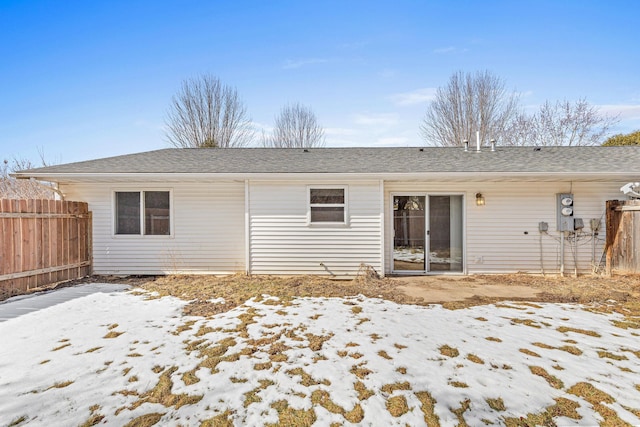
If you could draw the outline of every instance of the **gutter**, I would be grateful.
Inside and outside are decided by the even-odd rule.
[[[315,180],[338,181],[347,179],[355,181],[369,181],[382,179],[386,181],[418,181],[427,180],[439,182],[445,182],[455,178],[462,181],[471,179],[476,180],[509,179],[520,181],[545,179],[542,180],[547,181],[572,179],[586,181],[619,180],[638,176],[638,172],[491,172],[458,171],[454,172],[423,172],[363,173],[341,173],[337,172],[311,173],[207,173],[50,173],[43,174],[13,173],[9,175],[17,179],[32,179],[53,182],[83,182],[102,181],[106,182],[140,180],[156,180],[160,182],[175,181],[200,181],[204,179],[237,181],[254,180],[275,181],[306,180],[311,179]]]

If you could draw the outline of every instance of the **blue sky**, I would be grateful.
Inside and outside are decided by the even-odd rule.
[[[640,128],[640,57],[637,30],[640,2],[635,0],[523,1],[294,1],[74,1],[0,0],[0,159],[16,157],[37,160],[40,149],[48,161],[62,163],[169,147],[162,130],[169,103],[184,79],[206,73],[217,75],[223,82],[237,88],[257,129],[270,127],[283,104],[298,101],[312,108],[325,129],[327,146],[423,146],[419,133],[420,121],[436,87],[444,85],[455,71],[489,70],[506,81],[508,87],[521,93],[523,106],[532,109],[546,101],[585,99],[605,112],[622,115],[616,132],[628,132]]]

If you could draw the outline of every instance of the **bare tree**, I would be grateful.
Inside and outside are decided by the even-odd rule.
[[[201,76],[183,81],[180,91],[172,99],[171,105],[165,121],[167,126],[166,135],[167,140],[175,147],[184,148],[212,147],[217,148],[240,147],[244,146],[252,140],[254,136],[251,120],[247,115],[246,108],[235,88],[222,84],[217,77],[210,75]]]
[[[519,112],[518,104],[520,100],[515,92],[508,92],[505,87],[505,82],[488,71],[472,73],[458,72],[453,74],[445,87],[438,88],[435,98],[428,107],[422,124],[420,128],[422,136],[428,143],[441,146],[452,146],[461,145],[464,140],[473,140],[476,132],[480,132],[481,141],[486,143],[488,139],[498,139],[503,140],[509,125]]]
[[[613,116],[601,114],[596,106],[591,105],[584,99],[573,102],[565,100],[552,103],[547,101],[541,106],[538,112],[529,118],[530,133],[527,145],[554,146],[600,145],[610,130],[619,120],[617,116]],[[509,145],[508,140],[504,143]]]
[[[3,159],[0,165],[0,199],[56,199],[56,193],[53,188],[53,184],[46,184],[24,179],[16,179],[10,176],[10,173],[22,170],[31,169],[35,167],[31,161],[26,159],[14,158],[13,160]],[[42,151],[40,155],[42,162],[42,166],[48,166],[44,159]]]
[[[278,115],[275,119],[275,125],[271,135],[263,135],[263,146],[267,147],[282,148],[302,148],[323,147],[325,144],[324,129],[318,122],[314,112],[309,108],[299,103],[294,103],[283,107]]]

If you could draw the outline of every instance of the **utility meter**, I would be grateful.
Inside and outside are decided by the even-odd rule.
[[[573,194],[567,193],[561,193],[557,195],[557,231],[574,231],[574,211],[573,202],[574,204]]]

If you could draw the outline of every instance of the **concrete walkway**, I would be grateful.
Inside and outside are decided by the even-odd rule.
[[[541,290],[526,286],[497,284],[474,278],[471,282],[469,276],[411,276],[409,277],[394,277],[393,279],[399,283],[398,289],[410,296],[422,298],[425,303],[439,303],[459,301],[475,297],[481,297],[507,299],[512,298],[535,298]]]
[[[80,298],[95,293],[100,292],[104,293],[119,292],[129,289],[129,285],[96,283],[80,285],[31,294],[18,296],[10,298],[4,301],[0,302],[0,322],[15,318],[25,314],[39,310],[77,298]]]

